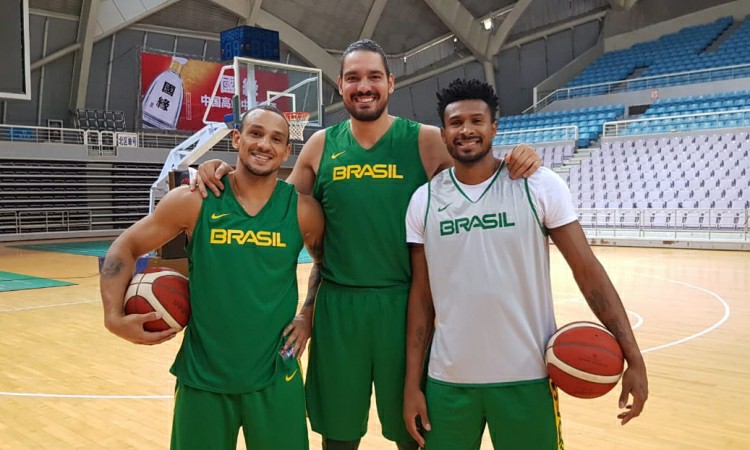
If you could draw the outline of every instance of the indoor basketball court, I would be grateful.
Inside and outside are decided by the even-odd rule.
[[[116,337],[104,328],[98,289],[97,257],[81,253],[64,253],[59,250],[33,250],[4,245],[0,249],[0,271],[56,280],[70,285],[0,292],[0,342],[4,343],[0,359],[3,370],[0,379],[0,448],[115,448],[162,449],[169,444],[174,379],[168,372],[181,337],[154,347],[136,346]],[[567,449],[742,449],[750,447],[750,432],[744,419],[745,385],[750,366],[742,349],[745,339],[750,339],[750,310],[746,301],[749,285],[750,260],[744,252],[598,247],[594,250],[608,271],[623,300],[649,370],[650,396],[643,414],[623,428],[616,419],[619,385],[601,399],[579,400],[561,393],[562,431]],[[574,320],[595,320],[576,287],[566,263],[552,247],[553,288],[558,326]],[[380,436],[379,424],[373,405],[368,432],[360,448],[367,450],[385,450],[393,447]],[[299,265],[300,300],[304,298],[310,264]],[[320,446],[320,436],[310,431],[311,448]],[[481,448],[492,448],[487,435]]]
[[[745,413],[750,366],[744,344],[750,341],[750,89],[750,7],[740,1],[644,0],[537,1],[433,0],[337,2],[194,0],[117,1],[113,0],[13,0],[23,14],[6,14],[3,30],[18,31],[17,41],[1,40],[4,68],[0,78],[0,449],[169,449],[176,379],[169,372],[184,335],[155,346],[134,345],[105,329],[98,271],[113,238],[149,212],[166,192],[189,179],[187,170],[208,159],[238,161],[231,137],[246,112],[262,103],[275,105],[289,122],[291,154],[278,171],[280,179],[289,176],[304,143],[315,133],[351,117],[336,77],[346,75],[340,61],[353,39],[375,39],[382,48],[384,65],[397,81],[384,103],[389,114],[433,126],[444,125],[435,113],[435,94],[457,78],[485,80],[496,90],[499,104],[498,131],[491,143],[497,155],[522,143],[532,143],[546,167],[555,170],[571,187],[580,221],[621,298],[648,369],[649,397],[642,414],[622,427],[617,416],[621,382],[600,398],[580,399],[559,391],[563,441],[567,450],[750,450],[750,428]],[[551,245],[550,260],[557,327],[577,321],[596,321],[561,254]],[[177,239],[137,261],[137,270],[155,266],[186,267],[184,242]],[[373,395],[362,450],[394,450],[394,443],[383,438]],[[305,249],[298,259],[299,304],[302,308],[312,264]],[[322,448],[322,438],[307,422],[310,449]],[[367,84],[366,102],[379,102],[381,93]],[[486,431],[480,449],[494,448]],[[309,357],[301,357],[303,376]]]

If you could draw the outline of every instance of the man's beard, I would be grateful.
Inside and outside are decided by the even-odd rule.
[[[487,154],[491,152],[493,146],[488,145],[479,152],[475,154],[464,154],[457,150],[454,144],[453,149],[448,151],[454,159],[462,163],[467,164],[472,164],[477,162],[483,159]]]
[[[362,110],[357,109],[354,105],[346,105],[347,110],[353,119],[364,122],[374,121],[380,118],[383,114],[387,106],[388,101],[388,97],[386,97],[384,102],[380,105],[374,109]]]

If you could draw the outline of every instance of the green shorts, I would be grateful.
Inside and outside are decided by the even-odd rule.
[[[405,328],[408,286],[393,288],[350,288],[323,281],[317,295],[306,385],[308,412],[312,429],[329,439],[347,441],[360,439],[366,432],[373,383],[375,387],[376,404],[384,438],[394,441],[411,441],[403,420],[403,387],[405,371]]]
[[[171,450],[203,450],[208,449],[225,450],[236,450],[239,428],[242,427],[247,449],[257,450],[308,450],[309,446],[305,412],[304,390],[299,367],[295,362],[296,370],[280,374],[279,379],[270,386],[259,391],[245,394],[220,394],[189,387],[178,381],[175,393],[175,402],[171,443]]]
[[[427,379],[426,398],[431,426],[431,431],[425,433],[425,450],[479,450],[485,423],[489,428],[490,436],[495,449],[563,450],[557,390],[548,380],[487,386],[455,385]]]

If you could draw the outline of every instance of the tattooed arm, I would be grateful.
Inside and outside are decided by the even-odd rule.
[[[159,332],[147,332],[143,330],[143,323],[160,318],[158,313],[123,315],[124,294],[135,270],[135,262],[140,256],[161,246],[183,231],[191,233],[199,212],[201,199],[199,193],[190,193],[187,187],[182,187],[169,192],[161,201],[153,213],[140,220],[122,233],[113,243],[107,253],[100,274],[100,290],[103,304],[105,325],[108,330],[124,339],[140,344],[158,344],[174,337],[175,332],[171,330]]]
[[[427,413],[426,400],[421,388],[425,357],[434,329],[435,311],[429,283],[428,269],[423,244],[409,243],[412,272],[412,281],[408,299],[406,341],[406,372],[404,388],[404,408],[403,412],[407,430],[422,448],[425,442],[417,427],[417,419],[421,420],[422,427],[426,430],[430,431],[430,423]]]
[[[618,415],[623,425],[640,414],[648,397],[648,384],[645,364],[634,336],[622,302],[609,277],[591,249],[579,223],[575,221],[561,227],[549,230],[550,236],[571,268],[576,281],[590,308],[600,321],[614,334],[621,346],[628,365],[622,380],[622,390],[619,400],[619,407],[627,410]],[[634,397],[632,405],[627,405],[630,394]]]
[[[322,280],[322,277],[320,273],[321,266],[321,262],[315,262],[311,270],[308,281],[308,287],[305,301],[303,305],[302,311],[311,310],[314,306],[317,293],[320,284]],[[317,251],[322,251],[322,249],[317,249]]]
[[[324,215],[318,202],[311,196],[298,193],[298,221],[305,245],[314,263],[308,282],[308,289],[305,301],[302,308],[292,321],[285,329],[283,334],[288,337],[283,349],[294,346],[294,357],[299,357],[304,353],[308,340],[311,335],[315,300],[320,282],[321,282],[320,267],[322,263],[323,251]]]

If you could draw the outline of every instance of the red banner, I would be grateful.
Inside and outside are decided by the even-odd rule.
[[[226,114],[231,114],[235,80],[233,70],[225,71],[216,94],[212,100],[212,93],[222,68],[222,64],[142,52],[141,57],[142,128],[173,129],[195,131],[204,127],[203,117],[207,108],[211,104],[207,121],[222,122]],[[254,74],[256,102],[267,100],[267,91],[282,92],[288,88],[288,78],[286,74],[255,70]],[[282,111],[290,111],[289,99],[283,97],[274,102]],[[247,99],[243,97],[241,101],[241,110],[245,112],[248,108]],[[243,73],[242,82],[245,87],[249,81]]]

